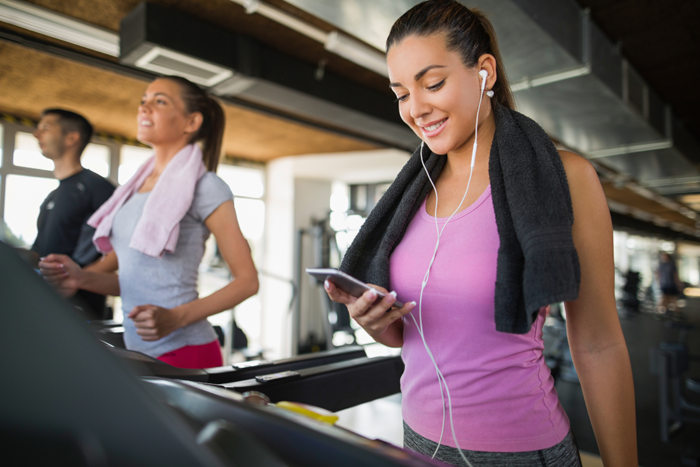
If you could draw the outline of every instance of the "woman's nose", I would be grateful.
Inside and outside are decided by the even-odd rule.
[[[411,96],[409,113],[413,119],[418,119],[422,117],[430,112],[430,107],[425,100],[422,99],[415,96]]]

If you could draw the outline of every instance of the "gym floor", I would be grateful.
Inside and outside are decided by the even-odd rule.
[[[622,313],[621,324],[626,338],[633,370],[637,412],[637,429],[639,461],[641,467],[672,467],[698,464],[683,464],[682,458],[691,446],[700,446],[700,425],[686,424],[671,437],[669,444],[661,443],[659,425],[659,380],[650,372],[649,355],[650,349],[665,340],[674,341],[678,340],[678,330],[667,328],[665,320],[651,313],[637,313],[630,315]],[[372,438],[382,439],[397,445],[402,445],[402,433],[400,403],[400,395],[396,395],[361,406],[339,412],[340,419],[338,425]],[[556,386],[562,404],[568,415],[581,452],[584,467],[597,467],[602,465],[592,428],[585,407],[580,384],[559,380]],[[687,335],[691,355],[700,355],[700,298],[687,298],[679,316],[698,327]],[[689,376],[700,377],[700,361],[691,361]],[[695,403],[700,403],[700,397],[688,398]]]

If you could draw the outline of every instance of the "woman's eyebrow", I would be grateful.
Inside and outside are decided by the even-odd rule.
[[[154,98],[156,96],[163,96],[169,99],[171,98],[166,94],[161,92],[160,92],[153,94]],[[146,98],[147,96],[147,94],[143,94],[142,98]]]
[[[414,77],[414,81],[419,81],[430,69],[437,68],[442,68],[446,66],[438,65],[429,65],[417,73]],[[397,83],[390,83],[390,87],[398,87],[402,86],[401,83],[395,82]]]

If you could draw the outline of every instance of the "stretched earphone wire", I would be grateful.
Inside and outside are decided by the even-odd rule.
[[[427,285],[430,276],[430,272],[437,253],[442,233],[449,222],[460,209],[464,202],[469,190],[474,170],[478,139],[478,130],[480,110],[483,98],[484,88],[482,85],[476,118],[474,140],[471,160],[470,163],[470,172],[467,187],[461,201],[457,207],[440,229],[438,224],[437,211],[439,199],[437,189],[424,162],[423,155],[424,141],[421,141],[420,154],[421,163],[426,173],[435,193],[436,199],[434,211],[434,217],[437,235],[437,239],[433,254],[428,267],[424,276],[419,297],[418,308],[419,317],[417,322],[412,310],[410,314],[412,318],[421,338],[427,353],[436,370],[441,396],[442,414],[443,412],[440,437],[432,457],[435,458],[440,446],[444,434],[445,418],[445,399],[442,387],[444,386],[447,397],[450,426],[454,443],[460,455],[468,467],[472,467],[472,465],[466,457],[459,445],[454,426],[453,411],[451,401],[451,395],[445,378],[438,366],[433,354],[428,345],[423,331],[422,312],[422,303],[423,293]],[[486,77],[482,76],[483,82],[485,86]]]

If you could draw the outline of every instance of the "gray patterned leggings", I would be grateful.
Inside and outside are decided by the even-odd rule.
[[[492,452],[461,450],[473,467],[568,467],[581,467],[581,461],[573,434],[570,430],[567,435],[561,442],[550,448],[536,451],[516,452]],[[404,447],[414,451],[431,457],[438,444],[416,433],[404,422]],[[448,464],[458,466],[465,466],[464,461],[456,448],[441,445],[435,457],[437,459]]]

